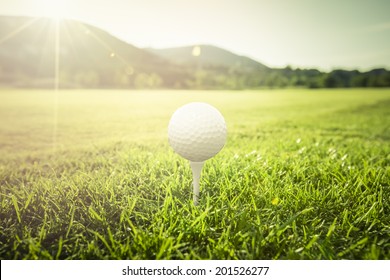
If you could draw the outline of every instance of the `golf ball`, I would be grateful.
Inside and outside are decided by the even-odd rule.
[[[177,109],[171,117],[168,127],[168,139],[170,144],[174,151],[186,159],[193,162],[202,162],[216,155],[223,147],[226,141],[227,132],[225,120],[220,112],[216,108],[206,103],[194,102],[185,105]]]

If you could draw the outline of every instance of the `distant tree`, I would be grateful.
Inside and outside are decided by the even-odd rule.
[[[389,87],[390,85],[390,72],[385,70],[386,69],[375,69],[368,72],[367,71],[368,78],[368,82],[367,82],[369,87]]]
[[[328,88],[335,88],[339,86],[340,86],[338,79],[331,73],[330,73],[326,75],[324,79],[324,86]]]
[[[96,72],[92,70],[87,70],[89,71],[77,71],[74,75],[74,81],[79,87],[90,88],[95,88],[99,87],[99,76]]]
[[[132,83],[132,79],[131,75],[129,75],[124,71],[118,71],[115,75],[115,83],[118,87],[123,88],[127,88],[131,87]]]
[[[161,86],[163,82],[162,78],[157,74],[156,73],[152,73],[151,75],[150,73],[149,80],[149,87],[152,88],[157,88],[161,87]]]
[[[148,74],[146,73],[137,73],[134,82],[134,86],[137,88],[146,88],[150,89],[157,88],[161,87],[163,81],[160,76],[155,73]]]
[[[364,74],[358,74],[360,75],[355,75],[351,80],[351,87],[367,87],[368,85],[368,75]]]

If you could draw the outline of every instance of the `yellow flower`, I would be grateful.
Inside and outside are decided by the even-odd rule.
[[[280,201],[281,200],[277,197],[276,197],[274,198],[273,198],[271,202],[273,206],[274,205],[278,205]]]

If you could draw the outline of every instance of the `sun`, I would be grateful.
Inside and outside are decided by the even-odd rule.
[[[40,0],[39,3],[43,12],[46,17],[48,17],[59,20],[68,16],[67,1],[65,0]]]

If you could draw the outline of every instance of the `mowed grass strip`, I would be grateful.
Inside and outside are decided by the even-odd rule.
[[[0,259],[390,259],[390,90],[286,90],[221,92],[202,91],[60,91],[57,106],[52,91],[0,91]],[[170,116],[177,107],[191,101],[206,101],[217,107],[224,114],[228,127],[228,141],[224,149],[214,158],[207,161],[202,172],[200,202],[198,208],[192,205],[191,171],[188,163],[172,152],[167,142],[167,126]]]

